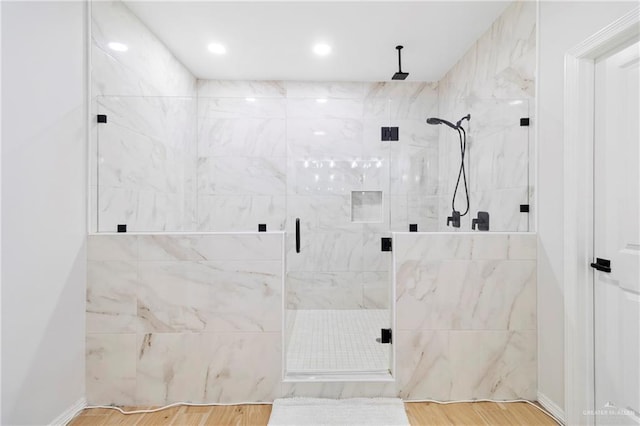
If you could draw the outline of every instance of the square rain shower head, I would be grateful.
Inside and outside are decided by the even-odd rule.
[[[399,72],[397,72],[393,75],[392,80],[404,80],[408,77],[409,73]]]

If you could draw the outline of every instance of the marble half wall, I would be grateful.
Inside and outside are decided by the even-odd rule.
[[[87,333],[87,397],[89,404],[158,405],[179,401],[210,402],[271,401],[277,397],[308,396],[336,398],[394,396],[413,399],[525,398],[536,399],[536,239],[534,234],[489,234],[395,233],[393,245],[396,276],[395,382],[343,382],[301,383],[282,382],[282,287],[284,237],[283,233],[91,235],[88,242]]]
[[[210,402],[270,401],[279,395],[281,377],[282,273],[283,233],[246,233],[240,234],[108,235],[89,236],[88,249],[86,379],[88,404],[159,405],[179,401]]]
[[[393,242],[396,277],[396,319],[397,383],[399,396],[407,400],[420,399],[453,400],[478,398],[497,399],[535,399],[537,388],[536,309],[536,234],[438,233],[395,233]]]

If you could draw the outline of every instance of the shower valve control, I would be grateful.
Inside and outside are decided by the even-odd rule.
[[[461,216],[459,211],[457,211],[453,210],[452,215],[452,216],[447,217],[447,226],[451,225],[455,228],[460,228],[460,220]]]
[[[475,230],[477,225],[478,230],[481,231],[489,231],[489,212],[479,211],[478,214],[477,218],[473,219],[472,220],[472,229]]]

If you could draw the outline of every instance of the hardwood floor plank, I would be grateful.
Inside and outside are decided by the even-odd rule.
[[[157,412],[131,415],[124,415],[115,410],[101,409],[86,409],[68,424],[71,426],[93,426],[116,425],[157,426],[167,425],[180,426],[260,426],[267,425],[272,407],[268,404],[261,405],[213,406],[179,406]],[[412,426],[432,425],[437,426],[525,425],[530,426],[556,426],[555,421],[531,405],[524,403],[497,403],[477,402],[473,403],[439,404],[435,403],[404,403],[407,416]],[[151,407],[126,407],[126,411],[149,408]]]

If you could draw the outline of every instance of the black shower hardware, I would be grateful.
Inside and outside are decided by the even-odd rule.
[[[452,212],[452,216],[447,217],[447,225],[448,227],[451,223],[451,226],[455,228],[460,228],[461,219],[460,221],[461,216],[459,211],[453,210]]]
[[[473,219],[472,220],[472,229],[475,230],[477,225],[478,230],[481,231],[489,231],[489,213],[484,211],[479,211],[477,215],[477,218]]]
[[[466,150],[466,131],[462,125],[465,120],[470,121],[470,114],[465,115],[455,124],[440,118],[433,117],[427,118],[426,122],[431,125],[436,125],[443,124],[457,131],[459,138],[461,157],[461,162],[457,180],[452,199],[452,215],[447,218],[447,226],[460,227],[460,218],[466,215],[469,211],[470,205],[469,198],[469,194],[466,176],[466,169],[464,161]],[[463,180],[466,202],[466,210],[462,213],[455,208],[455,201],[461,178]]]
[[[401,65],[401,51],[403,48],[402,44],[395,47],[398,51],[398,59],[399,71],[395,73],[392,77],[392,80],[404,80],[408,77],[409,73],[402,72]]]
[[[296,253],[300,253],[300,219],[298,218],[296,218],[295,226],[296,240]]]

